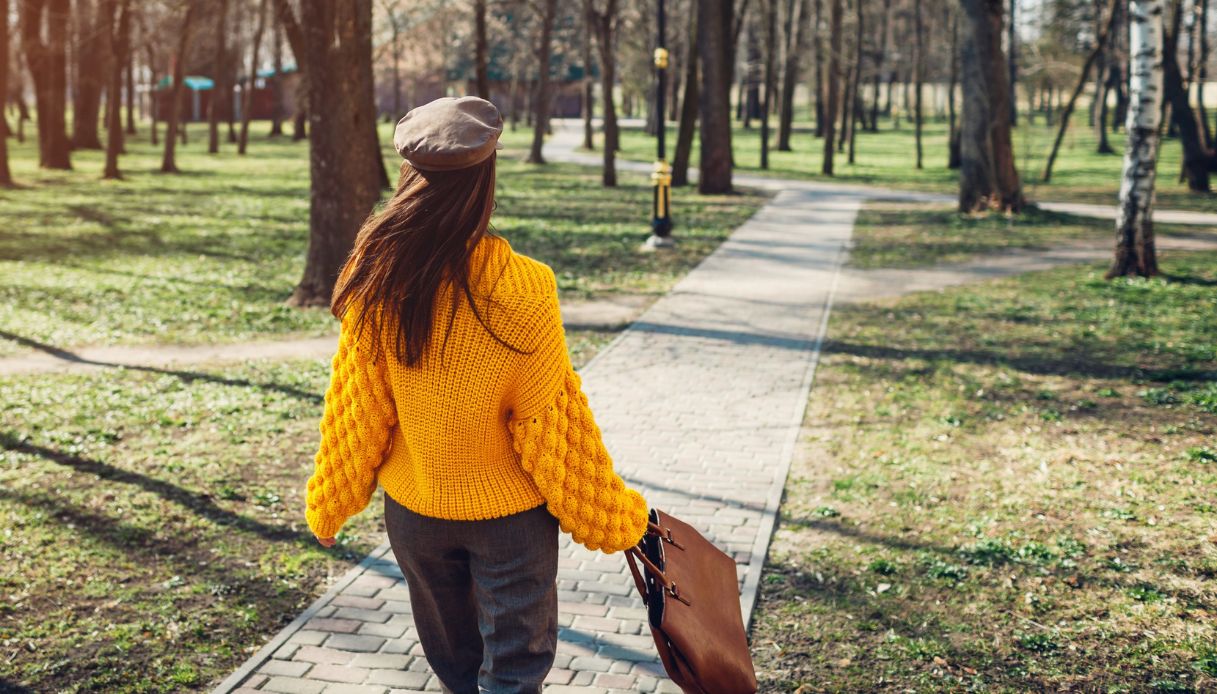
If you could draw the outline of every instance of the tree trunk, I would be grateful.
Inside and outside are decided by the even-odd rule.
[[[66,98],[67,76],[66,46],[69,21],[69,0],[21,0],[20,21],[23,47],[29,72],[33,79],[35,90],[35,106],[39,140],[40,166],[49,169],[71,169],[69,141],[66,130]],[[47,27],[48,40],[44,42],[42,38],[44,19]]]
[[[769,169],[769,139],[770,131],[769,124],[771,108],[773,104],[773,93],[775,80],[774,71],[776,60],[776,30],[777,0],[762,0],[761,7],[764,17],[764,35],[766,46],[763,78],[764,84],[764,93],[761,108],[761,130],[760,169]]]
[[[107,133],[108,138],[103,179],[122,179],[119,168],[119,155],[123,148],[123,132],[121,124],[121,101],[119,97],[123,78],[124,68],[128,61],[128,53],[130,49],[130,0],[121,0],[116,30],[111,33],[108,41],[111,51],[109,67],[111,71],[108,104],[110,126]],[[103,24],[109,32],[114,25],[114,10],[115,0],[103,0],[102,6],[105,17]]]
[[[694,2],[690,9],[689,40],[690,48],[689,57],[685,67],[686,71],[684,96],[682,100],[678,131],[672,167],[672,186],[680,187],[688,184],[688,172],[699,105],[699,63],[697,45],[699,4]]]
[[[1017,126],[1017,41],[1016,20],[1017,0],[1009,0],[1009,21],[1007,25],[1007,44],[1009,49],[1008,62],[1008,97],[1009,123],[1011,127]],[[999,5],[996,10],[998,15],[998,33],[1000,36],[1001,9]],[[1000,51],[1000,38],[996,38],[994,44]]]
[[[8,100],[9,90],[8,82],[10,53],[9,46],[9,0],[0,0],[0,112],[2,112]],[[9,165],[7,146],[8,133],[2,133],[0,137],[0,187],[11,188],[14,184]]]
[[[127,57],[125,73],[126,117],[126,126],[125,135],[137,135],[135,110],[136,106],[134,69],[134,51],[131,44],[131,36],[129,27],[127,37],[127,45],[125,51]]]
[[[147,87],[147,91],[149,102],[149,112],[151,124],[150,142],[153,147],[158,146],[158,121],[161,116],[159,112],[158,101],[156,94],[156,88],[159,77],[156,69],[157,63],[152,44],[152,40],[145,32],[141,32],[141,37],[145,42],[145,50],[147,54],[147,63],[149,74],[149,79]]]
[[[914,57],[913,61],[914,81],[914,116],[916,158],[915,165],[918,170],[923,169],[923,145],[922,140],[923,114],[922,110],[924,59],[924,51],[922,35],[921,0],[914,0]]]
[[[788,0],[786,22],[786,48],[779,116],[779,127],[777,147],[778,151],[791,151],[790,141],[792,134],[795,90],[799,79],[799,66],[804,48],[810,15],[807,0]],[[793,25],[793,36],[789,36]]]
[[[214,86],[209,104],[208,129],[209,136],[208,153],[215,154],[219,152],[219,129],[221,100],[220,95],[224,91],[227,60],[226,49],[227,44],[226,20],[227,16],[228,0],[219,0],[219,11],[217,15],[215,34],[215,47],[212,63],[212,67],[214,78]]]
[[[583,150],[594,151],[594,131],[593,127],[594,97],[594,79],[591,72],[592,60],[592,47],[594,28],[594,12],[592,6],[592,0],[584,0],[584,17],[581,47],[583,68],[583,87],[581,97],[581,107],[583,123]]]
[[[848,141],[848,156],[847,161],[850,165],[855,163],[856,132],[859,113],[859,90],[862,77],[864,14],[863,0],[856,0],[856,32],[854,44],[855,51],[852,74],[848,89],[849,97],[844,109],[844,121],[843,133],[847,133]]]
[[[1009,118],[1011,112],[1007,80],[1008,74],[1001,50],[1002,0],[961,0],[967,21],[962,61],[963,111],[962,117],[959,209],[962,213],[991,209],[1012,212],[1022,210],[1024,200],[1013,154]]]
[[[103,87],[109,75],[106,57],[110,50],[106,43],[105,32],[98,31],[101,10],[93,0],[76,0],[74,57],[76,82],[73,99],[72,147],[76,149],[102,149],[98,125]]]
[[[881,80],[884,72],[891,69],[888,65],[889,58],[890,34],[891,23],[890,18],[892,0],[884,0],[884,5],[882,15],[880,52],[876,57],[875,70],[873,76],[873,95],[870,119],[870,126],[873,133],[878,131],[878,122]]]
[[[540,42],[537,50],[538,80],[533,107],[533,138],[527,162],[537,164],[545,164],[542,152],[543,143],[548,124],[552,93],[550,70],[550,58],[552,51],[552,40],[553,28],[557,11],[557,0],[543,0],[544,4],[543,9]]]
[[[960,137],[960,131],[957,123],[956,100],[956,91],[958,83],[959,63],[958,28],[958,16],[957,12],[949,10],[951,30],[950,59],[950,66],[948,92],[949,127],[948,132],[948,169],[954,170],[961,166]]]
[[[474,4],[475,16],[475,72],[477,96],[483,99],[490,100],[490,95],[487,62],[487,30],[486,17],[487,7],[486,0],[475,0]]]
[[[1208,74],[1207,68],[1209,59],[1208,24],[1208,12],[1209,0],[1197,0],[1200,4],[1199,29],[1199,64],[1197,76],[1197,117],[1204,135],[1204,139],[1208,147],[1214,148],[1213,132],[1210,128],[1205,101],[1205,84]]]
[[[824,148],[821,173],[829,176],[833,175],[833,160],[835,144],[835,121],[837,116],[840,92],[839,85],[839,59],[841,48],[842,0],[830,0],[829,59],[827,80],[824,137]]]
[[[1118,276],[1155,276],[1158,272],[1152,218],[1152,208],[1164,87],[1163,61],[1164,55],[1163,0],[1130,0],[1128,18],[1130,29],[1129,53],[1132,58],[1126,148],[1122,173],[1116,224],[1116,244],[1113,264],[1106,275],[1109,279]]]
[[[189,0],[181,23],[177,50],[174,55],[170,103],[168,117],[164,151],[161,169],[163,173],[177,173],[175,150],[179,126],[181,105],[184,89],[184,64],[193,28],[193,21],[196,10],[195,0]]]
[[[756,33],[755,21],[749,21],[746,30],[746,46],[747,52],[742,85],[744,89],[744,99],[741,104],[743,129],[752,129],[751,119],[760,117],[760,76],[758,72],[762,69],[760,49]]]
[[[341,3],[301,2],[301,17],[297,23],[286,0],[276,0],[287,34],[306,77],[310,139],[310,222],[309,247],[302,279],[288,302],[296,306],[328,306],[335,280],[352,247],[356,233],[380,197],[379,175],[369,145],[375,143],[376,112],[371,82],[372,60],[372,0],[345,0]],[[298,31],[299,41],[290,38]]]
[[[815,137],[823,137],[825,132],[825,95],[822,34],[821,30],[822,6],[822,0],[814,0],[815,14],[815,28],[813,34],[814,79],[813,83],[815,123]]]
[[[700,131],[699,192],[706,194],[722,194],[732,192],[732,160],[731,127],[729,95],[732,78],[732,24],[733,7],[730,0],[699,0],[698,32],[704,88],[700,96]]]
[[[253,44],[246,86],[242,93],[243,101],[241,125],[238,147],[238,154],[243,155],[247,153],[249,128],[252,117],[253,101],[253,96],[256,86],[260,47],[263,34],[265,29],[268,0],[260,0],[258,11],[258,18],[255,32],[253,38]]]
[[[1122,0],[1112,0],[1107,23],[1099,35],[1095,47],[1084,62],[1078,82],[1061,114],[1061,122],[1053,146],[1047,159],[1042,177],[1042,181],[1047,184],[1050,180],[1053,166],[1077,100],[1089,79],[1089,73],[1092,67],[1105,50],[1116,19],[1116,8]]]
[[[613,95],[616,65],[615,48],[615,32],[618,20],[617,0],[607,0],[604,12],[597,12],[594,8],[594,3],[588,2],[586,10],[589,14],[588,23],[595,27],[600,66],[603,107],[604,135],[602,183],[604,187],[615,187],[617,183],[615,164],[615,156],[619,146],[619,138],[616,108]]]
[[[272,93],[272,109],[271,118],[272,122],[268,137],[278,137],[283,135],[282,121],[284,113],[283,102],[283,35],[281,23],[276,12],[272,19],[272,57],[274,74],[269,83]]]
[[[1183,151],[1182,175],[1186,179],[1190,192],[1210,192],[1209,170],[1213,155],[1203,140],[1188,94],[1177,59],[1177,51],[1181,12],[1175,11],[1172,30],[1165,38],[1162,64],[1164,84],[1164,97],[1169,105]]]

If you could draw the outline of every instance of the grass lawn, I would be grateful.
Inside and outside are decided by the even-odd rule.
[[[861,269],[921,267],[943,263],[963,262],[978,255],[994,254],[1013,249],[1048,249],[1071,243],[1083,243],[1094,248],[1110,248],[1114,243],[1114,226],[1110,221],[1081,217],[1032,208],[1019,215],[966,216],[958,214],[954,208],[932,203],[913,203],[897,201],[870,201],[860,210],[848,262],[850,266]],[[1217,240],[1217,232],[1193,226],[1155,224],[1155,233],[1159,241],[1176,235]]]
[[[330,334],[335,328],[327,310],[296,310],[283,305],[302,272],[307,239],[308,169],[306,144],[255,137],[248,156],[240,159],[228,145],[219,156],[205,154],[205,125],[193,124],[189,146],[179,150],[180,176],[159,174],[160,150],[148,144],[146,127],[121,162],[127,181],[100,181],[101,152],[74,152],[74,172],[39,171],[33,138],[10,152],[15,178],[26,187],[0,193],[0,339],[0,356],[22,350],[12,336],[65,349],[88,344],[233,342],[274,336]],[[625,176],[617,190],[602,189],[596,169],[571,165],[530,166],[522,161],[529,134],[522,131],[505,136],[506,149],[501,154],[495,226],[519,250],[554,266],[564,298],[585,298],[608,292],[662,293],[754,211],[763,198],[751,193],[720,197],[682,196],[674,203],[683,242],[673,254],[640,254],[636,250],[649,231],[651,188],[646,176]],[[389,149],[385,155],[394,179],[400,158]],[[384,125],[380,140],[391,142],[391,131]]]
[[[947,169],[947,123],[936,121],[927,122],[923,133],[924,169],[916,170],[914,129],[906,122],[893,131],[890,120],[880,119],[880,133],[858,132],[855,164],[848,164],[845,154],[837,154],[834,178],[820,175],[824,140],[814,138],[811,122],[796,122],[791,152],[771,151],[770,170],[759,169],[760,126],[747,130],[737,125],[732,133],[736,170],[741,173],[878,185],[886,187],[936,191],[954,195],[958,190],[958,172]],[[1121,154],[1101,155],[1095,153],[1096,138],[1087,127],[1072,127],[1067,133],[1049,185],[1040,182],[1043,166],[1056,133],[1039,119],[1035,125],[1021,125],[1013,131],[1016,162],[1027,197],[1033,200],[1115,204],[1122,165]],[[1165,208],[1217,212],[1217,194],[1192,194],[1177,180],[1182,158],[1181,146],[1176,138],[1163,140],[1159,161],[1156,205]],[[623,158],[653,162],[656,140],[637,127],[622,130]],[[1110,136],[1111,145],[1122,153],[1124,134]],[[669,158],[676,139],[675,125],[669,128]],[[697,141],[695,137],[692,164],[697,165]],[[770,122],[776,142],[776,118]]]
[[[1193,692],[1217,689],[1217,501],[1217,291],[1217,252],[1173,254],[1164,263],[1176,279],[1103,281],[1103,265],[1077,266],[835,310],[762,586],[751,642],[765,691],[995,691]]]
[[[324,551],[311,537],[303,518],[305,480],[311,472],[329,360],[295,360],[210,368],[118,369],[92,374],[0,377],[0,542],[0,690],[19,685],[38,691],[175,691],[200,688],[220,681],[383,537],[380,495],[339,534],[339,551]],[[196,125],[180,162],[186,175],[166,177],[153,172],[159,156],[141,139],[123,161],[127,182],[99,182],[97,153],[77,153],[73,174],[37,171],[30,144],[16,150],[13,169],[26,188],[0,193],[0,334],[65,347],[91,343],[218,342],[332,332],[333,323],[325,311],[298,311],[282,306],[302,268],[307,216],[307,161],[303,145],[255,139],[248,158],[199,154],[203,129]],[[537,169],[520,162],[527,133],[509,135],[501,160],[496,227],[518,249],[552,264],[566,298],[594,297],[616,292],[661,294],[764,201],[759,194],[686,198],[677,203],[682,243],[674,253],[641,254],[636,249],[648,233],[650,186],[643,175],[610,192],[601,188],[595,169],[555,165]],[[567,335],[574,362],[582,364],[612,338],[613,332],[571,330]],[[0,341],[0,355],[20,349],[12,338]]]

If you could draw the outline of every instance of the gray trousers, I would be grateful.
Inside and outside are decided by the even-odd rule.
[[[385,520],[391,547],[408,584],[414,620],[426,659],[447,691],[457,694],[494,694],[537,693],[552,666],[557,644],[557,595],[556,591],[558,523],[544,506],[501,518],[481,521],[457,521],[432,518],[414,513],[385,494]]]

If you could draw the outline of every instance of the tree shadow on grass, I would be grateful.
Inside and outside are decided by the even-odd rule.
[[[164,480],[157,479],[139,472],[123,469],[101,461],[76,455],[26,441],[12,431],[0,431],[0,447],[6,450],[33,456],[106,480],[135,486],[181,506],[217,525],[234,528],[243,532],[253,533],[269,541],[289,541],[308,546],[313,540],[311,534],[291,530],[287,527],[270,525],[218,506],[209,494],[193,491]]]
[[[958,363],[1006,367],[1029,374],[1060,376],[1080,376],[1090,378],[1113,379],[1142,378],[1155,381],[1184,380],[1197,381],[1217,379],[1217,372],[1199,368],[1174,368],[1148,369],[1129,364],[1113,364],[1096,361],[1087,354],[1025,355],[1012,354],[1002,351],[903,348],[853,343],[829,339],[823,346],[823,352],[880,360],[922,359],[929,361],[943,360]]]
[[[0,337],[45,353],[63,361],[83,365],[124,369],[173,376],[188,384],[199,380],[229,386],[263,389],[281,393],[305,401],[321,405],[324,401],[324,395],[272,382],[256,382],[245,379],[228,378],[204,372],[177,370],[88,359],[73,352],[6,331],[0,329]]]

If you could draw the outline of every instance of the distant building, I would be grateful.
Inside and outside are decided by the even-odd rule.
[[[208,120],[211,101],[216,95],[215,81],[211,77],[193,75],[184,77],[180,116],[184,122],[200,122]],[[252,119],[259,120],[271,119],[274,114],[276,91],[274,84],[276,73],[272,68],[257,72],[252,95]],[[296,108],[296,93],[300,86],[300,76],[295,66],[288,66],[283,69],[279,82],[280,117],[286,120],[294,115]],[[242,76],[233,88],[231,100],[223,100],[218,104],[220,120],[238,120],[242,119],[243,91],[248,80]],[[171,77],[166,76],[156,85],[152,101],[155,116],[159,121],[167,118],[173,93]]]

